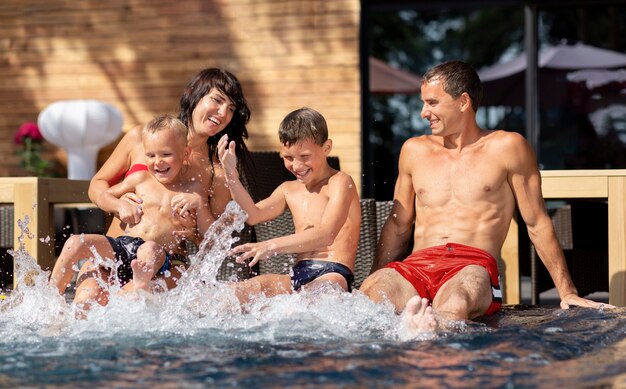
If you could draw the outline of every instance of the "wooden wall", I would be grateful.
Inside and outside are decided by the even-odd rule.
[[[326,117],[334,144],[333,154],[340,156],[342,168],[353,176],[359,188],[361,171],[359,41],[359,0],[110,0],[13,0],[0,3],[0,176],[18,176],[26,174],[19,167],[19,160],[13,153],[12,139],[21,123],[36,120],[40,111],[52,102],[63,99],[97,99],[113,104],[123,112],[125,130],[160,113],[176,113],[180,94],[185,84],[203,67],[224,67],[236,74],[242,83],[252,111],[249,146],[253,150],[274,150],[278,148],[277,130],[280,120],[291,110],[305,106],[315,108]],[[63,162],[65,153],[48,144],[49,156]],[[115,145],[103,149],[99,158],[102,162]]]

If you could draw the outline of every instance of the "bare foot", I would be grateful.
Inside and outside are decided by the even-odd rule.
[[[425,335],[432,335],[437,331],[438,327],[437,318],[427,299],[414,296],[408,301],[404,310],[401,315],[400,322],[399,337],[403,340],[410,340]]]
[[[123,290],[126,292],[133,292],[141,290],[148,291],[149,289],[151,280],[154,273],[154,267],[153,263],[144,263],[138,259],[134,259],[131,263],[131,267],[133,271],[133,279],[124,286]]]

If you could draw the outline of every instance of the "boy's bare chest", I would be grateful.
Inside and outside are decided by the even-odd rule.
[[[300,225],[318,225],[322,218],[324,212],[328,203],[328,196],[324,190],[319,193],[300,192],[290,193],[286,196],[287,204],[293,216],[296,228]]]
[[[166,212],[170,212],[171,208],[171,202],[172,198],[176,193],[180,193],[180,191],[173,191],[156,182],[150,182],[140,185],[137,189],[137,193],[141,198],[143,202],[142,205],[145,213],[152,211],[157,212],[161,211]]]

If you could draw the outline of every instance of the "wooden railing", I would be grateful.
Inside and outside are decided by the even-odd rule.
[[[626,170],[576,170],[571,171],[542,171],[542,187],[544,198],[553,199],[601,198],[608,200],[609,282],[609,303],[620,306],[626,306]],[[14,248],[19,248],[19,236],[20,230],[17,223],[28,215],[30,220],[28,226],[33,239],[26,237],[23,242],[25,248],[38,262],[43,269],[50,269],[54,262],[54,204],[90,203],[87,194],[89,181],[51,178],[23,177],[0,177],[0,203],[10,203],[14,205]],[[520,303],[520,281],[517,230],[517,223],[513,220],[501,256],[505,265],[505,277],[506,281],[505,300],[507,304]]]
[[[609,303],[619,306],[626,306],[626,170],[564,170],[542,171],[542,191],[545,199],[558,199],[562,200],[591,198],[606,199],[608,203],[608,219],[609,273]],[[514,219],[511,225],[501,256],[505,264],[506,290],[505,301],[509,304],[520,303],[520,284],[518,242],[518,226]]]
[[[14,205],[13,240],[13,249],[18,249],[20,244],[19,240],[20,232],[18,221],[24,221],[27,215],[29,219],[28,230],[32,237],[24,237],[23,242],[24,247],[30,255],[37,259],[38,264],[44,269],[50,269],[54,263],[54,204],[79,204],[90,203],[87,193],[89,181],[85,180],[73,180],[57,178],[22,177],[0,177],[0,203],[9,203]]]

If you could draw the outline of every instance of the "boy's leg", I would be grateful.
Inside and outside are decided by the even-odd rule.
[[[137,251],[137,258],[131,261],[131,265],[133,272],[133,279],[128,282],[123,288],[123,292],[128,292],[140,290],[148,290],[152,279],[163,265],[166,258],[165,252],[161,246],[152,241],[147,241],[141,245]]]
[[[246,280],[241,282],[232,283],[235,293],[239,301],[243,306],[262,295],[270,297],[280,294],[287,294],[292,293],[291,279],[289,275],[273,274],[264,274]]]
[[[109,295],[107,289],[101,286],[105,283],[109,283],[110,274],[108,269],[105,269],[96,265],[90,260],[85,263],[81,268],[78,275],[76,284],[77,284],[74,300],[76,306],[84,310],[89,310],[92,302],[94,301],[103,306],[108,304],[108,299]]]
[[[74,274],[73,267],[77,264],[79,260],[92,258],[93,254],[91,250],[92,245],[101,256],[106,257],[113,258],[115,255],[106,237],[102,235],[94,234],[83,234],[81,235],[71,235],[65,243],[61,252],[53,268],[49,283],[52,286],[56,287],[59,293],[63,294]]]
[[[327,273],[306,284],[302,286],[302,289],[311,289],[316,288],[325,284],[335,284],[341,287],[344,291],[348,291],[348,284],[345,278],[341,274],[337,273]]]
[[[169,277],[162,274],[159,274],[156,278],[164,281],[167,289],[169,290],[175,288],[182,275],[186,270],[185,266],[181,265],[175,265],[171,267]]]

